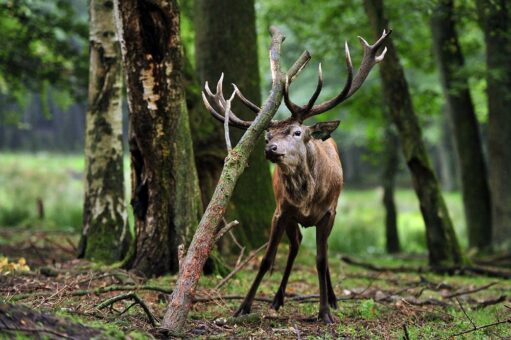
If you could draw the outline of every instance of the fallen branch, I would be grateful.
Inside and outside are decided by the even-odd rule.
[[[173,290],[150,285],[126,285],[128,286],[110,285],[112,286],[101,287],[93,289],[71,291],[63,294],[63,296],[82,296],[92,294],[101,294],[116,291],[133,291],[142,290],[155,291],[166,294],[171,294]],[[46,297],[51,296],[55,294],[54,292],[37,292],[33,293],[29,293],[16,295],[13,295],[10,301],[18,301],[26,298],[35,297]]]
[[[406,266],[392,267],[378,266],[373,264],[360,261],[347,256],[341,256],[341,260],[345,263],[373,271],[381,272],[404,273],[424,273],[428,272],[440,274],[457,275],[480,275],[489,277],[511,279],[511,271],[499,270],[481,266],[461,266],[439,267],[410,267]]]
[[[238,272],[250,262],[257,254],[257,253],[266,248],[268,242],[267,242],[254,251],[241,263],[232,271],[216,285],[214,289],[219,289]]]
[[[453,297],[458,297],[464,295],[472,294],[489,288],[497,284],[499,282],[492,282],[488,284],[477,288],[467,290],[463,290],[459,291],[443,296],[443,298],[448,299],[455,298]]]
[[[498,297],[493,299],[489,299],[478,302],[477,301],[477,306],[476,304],[475,309],[483,309],[489,306],[504,302],[507,300],[507,296],[506,295],[502,295]]]
[[[110,298],[99,304],[96,308],[100,310],[114,304],[115,303],[122,300],[127,300],[131,299],[132,300],[141,306],[147,316],[149,321],[153,327],[157,326],[159,322],[153,314],[147,305],[138,295],[133,292],[128,293],[120,295]]]

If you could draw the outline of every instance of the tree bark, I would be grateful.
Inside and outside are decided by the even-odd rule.
[[[191,235],[201,212],[200,196],[191,141],[183,84],[183,61],[179,25],[179,12],[176,0],[124,0],[115,2],[116,20],[121,42],[123,60],[127,81],[130,128],[129,144],[132,170],[132,204],[135,216],[136,244],[134,255],[128,266],[148,276],[177,272],[179,267],[177,252],[178,245],[187,241]]]
[[[386,212],[385,221],[386,245],[386,251],[391,254],[400,252],[401,249],[399,239],[397,223],[397,211],[394,197],[395,179],[399,165],[399,157],[398,153],[399,143],[399,138],[389,117],[385,131],[385,145],[382,178],[382,182],[384,191],[383,196],[383,204]]]
[[[447,103],[447,112],[451,122],[456,143],[457,154],[460,167],[464,209],[469,239],[469,247],[481,250],[489,248],[491,244],[491,216],[490,193],[487,178],[487,173],[482,148],[476,115],[469,89],[468,80],[464,71],[464,60],[455,26],[454,9],[453,0],[439,0],[430,21],[433,40],[434,50],[439,68],[443,90]]]
[[[86,117],[85,151],[86,159],[85,190],[83,228],[78,256],[110,263],[121,260],[127,251],[131,235],[128,227],[124,188],[121,99],[122,75],[120,49],[115,27],[112,2],[99,0],[90,0],[90,45],[89,106]]]
[[[491,193],[493,232],[493,243],[496,247],[511,251],[511,118],[509,110],[511,106],[511,65],[510,61],[511,49],[511,6],[507,0],[477,0],[477,5],[479,18],[484,32],[486,46],[487,90],[489,117],[488,133],[489,165],[489,177]]]
[[[254,0],[196,0],[195,5],[196,47],[196,69],[201,86],[207,81],[214,84],[223,71],[226,84],[236,83],[245,96],[258,105],[261,101],[255,18]],[[264,157],[264,142],[260,137],[257,142],[255,152],[250,155],[249,166],[239,180],[239,184],[235,190],[227,211],[228,219],[240,221],[240,227],[233,230],[238,240],[243,244],[253,248],[266,241],[275,207],[275,202],[271,184],[269,164]],[[222,169],[226,151],[222,125],[211,118],[210,114],[201,105],[200,109],[193,111],[192,121],[196,158],[204,206],[208,203],[214,190]],[[254,115],[236,101],[233,104],[233,111],[239,113],[242,119],[252,120]],[[240,130],[232,129],[231,134],[234,142],[238,141],[242,134]]]
[[[272,42],[270,50],[270,59],[272,75],[272,89],[269,96],[262,105],[260,113],[238,143],[228,154],[219,181],[208,206],[200,222],[186,256],[183,261],[178,279],[161,326],[173,332],[179,332],[185,323],[204,264],[212,248],[217,232],[217,227],[224,215],[234,190],[236,183],[247,166],[250,154],[254,149],[260,136],[267,127],[281,103],[285,78],[280,69],[280,46],[285,37],[276,29],[272,27]],[[304,54],[287,73],[290,80],[294,77],[309,59],[308,54]]]
[[[429,261],[432,266],[459,264],[463,262],[463,258],[444,199],[441,193],[437,179],[433,171],[422,137],[422,132],[414,110],[406,79],[395,48],[392,39],[386,41],[387,53],[380,67],[380,72],[383,84],[383,88],[391,116],[397,127],[405,160],[411,172],[413,185],[419,200],[421,212],[426,226],[426,234],[429,253]],[[382,0],[364,0],[364,6],[375,36],[379,36],[384,29],[388,29],[388,22],[384,16]]]

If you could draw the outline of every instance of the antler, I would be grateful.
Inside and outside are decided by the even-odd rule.
[[[258,113],[259,109],[255,104],[253,104],[244,97],[236,86],[233,83],[234,91],[231,97],[228,101],[224,98],[222,85],[223,81],[224,74],[222,73],[217,85],[215,94],[213,94],[209,87],[208,82],[205,83],[205,92],[215,101],[213,101],[224,114],[224,116],[216,111],[209,102],[203,90],[202,97],[205,105],[208,110],[213,116],[215,118],[221,122],[225,123],[225,113],[228,109],[228,121],[229,125],[245,130],[249,128],[253,121],[246,121],[239,118],[237,116],[230,108],[230,104],[233,99],[235,94],[237,94],[245,105],[247,105],[253,112],[257,107]],[[246,104],[250,102],[250,106]]]
[[[289,99],[289,83],[287,79],[284,91],[284,100],[286,105],[293,115],[291,116],[301,122],[306,119],[329,110],[343,102],[354,94],[361,86],[367,77],[373,66],[383,60],[387,50],[386,46],[381,54],[377,56],[377,52],[384,42],[387,37],[391,34],[392,30],[388,32],[384,30],[381,36],[373,45],[369,45],[366,40],[359,36],[359,39],[364,49],[364,53],[362,62],[357,74],[353,78],[353,67],[347,41],[345,44],[345,49],[346,63],[348,75],[345,86],[337,96],[327,101],[317,105],[314,104],[318,97],[323,85],[323,77],[320,63],[319,70],[318,83],[315,91],[308,103],[303,106],[296,105]]]

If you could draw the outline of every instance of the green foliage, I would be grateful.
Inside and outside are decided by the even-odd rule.
[[[287,36],[283,60],[289,65],[305,48],[312,52],[311,64],[293,84],[291,94],[296,103],[305,103],[312,94],[315,84],[317,63],[322,62],[325,81],[320,101],[330,98],[342,88],[346,73],[344,63],[344,41],[349,43],[354,68],[357,68],[362,57],[362,52],[356,38],[361,35],[369,41],[373,40],[361,1],[349,2],[326,0],[320,3],[308,0],[302,1],[279,1],[261,0],[257,1],[260,61],[262,79],[267,76],[265,72],[267,66],[265,50],[267,26],[276,25],[283,27]],[[438,125],[430,116],[438,116],[443,114],[444,101],[432,49],[432,40],[429,25],[429,17],[435,1],[397,0],[386,0],[385,4],[390,26],[393,30],[392,38],[396,46],[408,80],[416,111],[421,119],[429,143],[433,144],[439,141]],[[341,118],[342,124],[335,137],[345,145],[364,145],[377,150],[384,135],[383,100],[377,67],[353,99],[318,118],[324,120]],[[457,71],[468,73],[478,116],[481,122],[485,122],[487,117],[484,72],[484,50],[483,37],[476,20],[475,6],[472,0],[458,1],[459,25],[462,46],[466,61],[466,68]]]
[[[85,3],[77,1],[7,0],[0,0],[0,27],[2,31],[2,47],[0,51],[0,94],[12,101],[22,105],[27,103],[27,94],[31,92],[38,92],[45,93],[45,88],[49,83],[60,91],[61,97],[59,101],[70,101],[65,99],[71,96],[75,98],[84,98],[87,81],[88,67],[88,29]],[[5,106],[0,111],[0,123],[5,123],[11,120],[12,114]]]

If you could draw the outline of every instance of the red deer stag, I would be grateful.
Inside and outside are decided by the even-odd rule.
[[[345,49],[348,78],[342,91],[334,98],[318,105],[314,105],[320,93],[323,83],[321,65],[319,65],[319,77],[316,90],[307,104],[301,107],[289,99],[289,82],[287,78],[284,90],[284,100],[287,107],[291,112],[291,117],[281,121],[271,121],[266,134],[266,158],[277,165],[273,175],[273,188],[277,205],[273,218],[270,239],[255,280],[235,316],[249,313],[258,287],[263,277],[273,264],[279,243],[285,231],[290,243],[288,259],[280,286],[273,300],[272,307],[277,311],[284,303],[285,291],[289,276],[302,239],[298,224],[304,227],[316,226],[316,241],[317,251],[316,262],[320,291],[320,305],[318,318],[329,324],[333,322],[329,306],[336,309],[337,302],[330,276],[327,253],[327,241],[335,219],[337,203],[343,184],[342,168],[336,144],[329,136],[339,125],[339,121],[322,122],[309,126],[302,124],[306,119],[332,109],[350,97],[360,88],[373,66],[383,60],[386,48],[377,56],[378,51],[391,31],[385,32],[373,45],[369,45],[363,38],[359,38],[364,50],[364,56],[357,74],[353,77],[353,68],[347,43]],[[217,92],[213,95],[206,82],[205,89],[207,94],[214,99],[215,104],[223,115],[212,107],[203,92],[204,103],[213,116],[226,124],[224,117],[228,117],[228,125],[247,130],[252,122],[241,120],[230,109],[234,93],[254,113],[258,113],[261,109],[246,98],[234,84],[234,92],[230,100],[225,99],[222,92],[223,74],[217,85]]]

